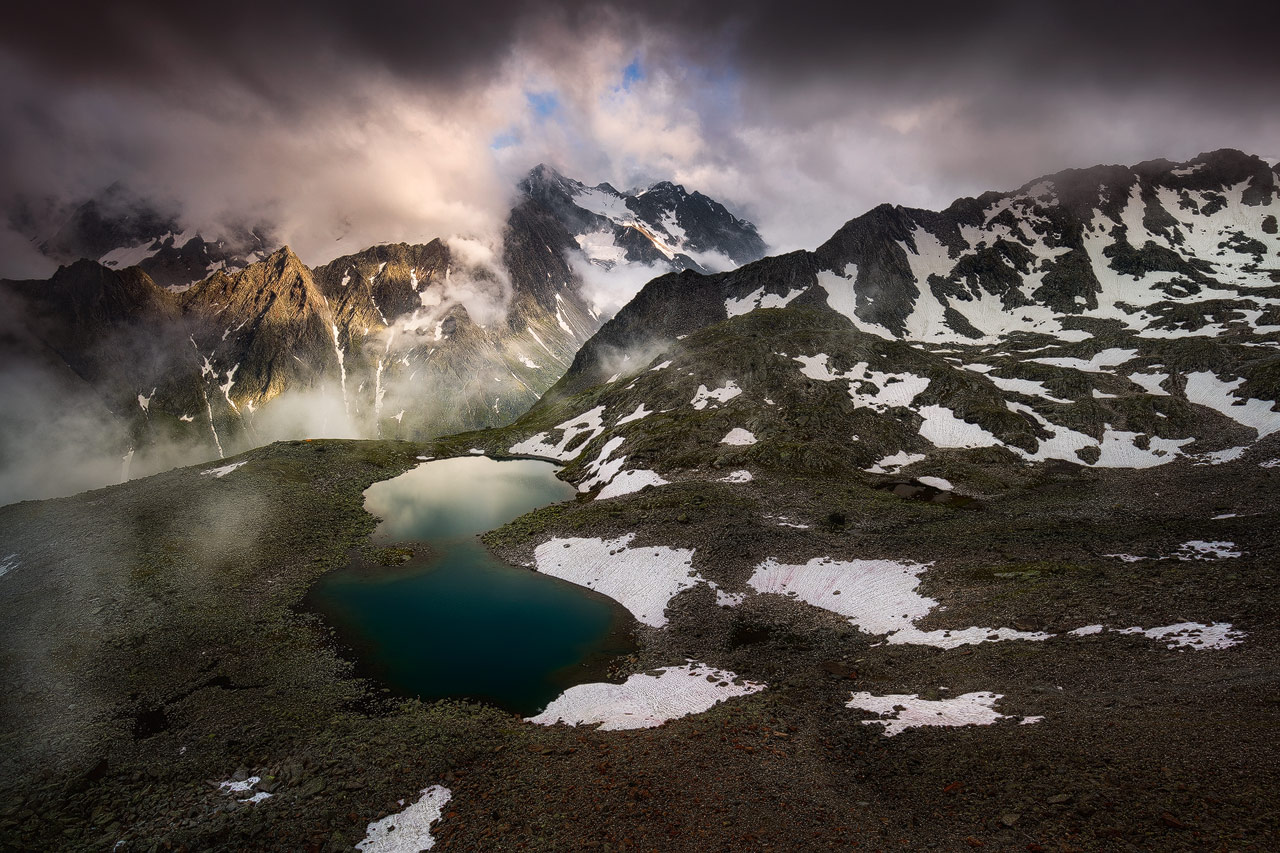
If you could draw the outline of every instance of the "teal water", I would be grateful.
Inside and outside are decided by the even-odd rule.
[[[600,680],[609,661],[634,650],[631,616],[619,604],[587,589],[499,561],[483,547],[477,536],[534,509],[575,496],[573,487],[555,478],[553,464],[530,460],[495,461],[482,456],[429,462],[399,477],[372,485],[365,493],[367,510],[382,519],[372,539],[378,544],[425,543],[430,553],[391,569],[359,559],[321,578],[308,594],[307,605],[323,615],[354,654],[359,669],[400,694],[424,699],[465,698],[485,701],[522,715],[536,714],[569,685]]]

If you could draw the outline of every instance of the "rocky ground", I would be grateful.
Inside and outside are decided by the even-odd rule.
[[[1277,469],[1258,466],[1280,452],[1273,438],[1234,463],[1207,467],[1182,461],[1144,471],[1041,469],[1018,485],[948,504],[900,498],[881,488],[893,477],[788,475],[783,468],[744,484],[690,478],[607,501],[581,500],[536,511],[486,536],[490,548],[515,564],[531,564],[535,547],[554,537],[614,537],[695,550],[693,569],[725,590],[743,591],[754,566],[769,558],[800,564],[816,557],[932,561],[919,590],[941,603],[919,627],[1005,626],[1060,635],[1041,642],[1013,640],[946,649],[889,644],[832,613],[783,596],[756,594],[729,608],[703,583],[671,600],[665,628],[637,627],[642,652],[618,676],[697,659],[769,687],[651,730],[618,731],[536,726],[484,705],[403,701],[354,678],[325,626],[298,606],[311,581],[364,545],[374,520],[361,509],[361,490],[414,465],[416,456],[466,452],[467,438],[436,444],[319,441],[272,445],[232,461],[245,463],[220,477],[190,468],[66,499],[0,509],[0,617],[5,685],[0,742],[0,846],[15,850],[347,850],[365,836],[367,823],[399,811],[432,784],[453,791],[433,834],[444,850],[964,850],[1270,850],[1280,845],[1277,674]],[[979,691],[1001,694],[995,710],[1009,717],[987,726],[913,728],[887,738],[874,713],[845,707],[852,693],[912,694],[931,701]],[[1175,648],[1141,635],[1062,635],[1084,625],[1149,626],[1230,621],[1244,641],[1224,649]],[[1212,561],[1171,558],[1189,540],[1232,541],[1243,556]],[[1111,553],[1164,558],[1125,562]]]

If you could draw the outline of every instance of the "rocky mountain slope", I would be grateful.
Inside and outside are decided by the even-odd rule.
[[[175,224],[136,205],[112,219],[90,202],[60,232],[60,250],[97,252],[114,241],[124,246],[60,269],[51,281],[5,282],[15,332],[4,343],[14,392],[36,397],[32,375],[54,374],[75,392],[10,411],[1,458],[17,466],[5,495],[48,494],[161,470],[179,461],[228,454],[283,437],[310,435],[419,438],[509,422],[528,408],[560,376],[601,321],[573,264],[586,262],[573,230],[577,215],[537,194],[532,183],[551,172],[542,166],[525,184],[526,192],[509,216],[498,261],[476,260],[439,239],[424,245],[382,244],[310,269],[285,246],[247,264],[231,263],[190,285],[164,287],[162,264],[180,240],[150,236],[146,254],[126,249],[140,235]],[[738,232],[754,237],[755,229],[698,195],[720,232],[701,231],[703,244],[742,256]],[[39,490],[40,473],[17,464],[26,457],[69,459],[71,483],[53,492]],[[764,251],[756,236],[750,251]]]
[[[508,450],[587,460],[624,435],[621,454],[648,433],[665,452],[654,478],[712,464],[806,467],[874,474],[953,471],[987,462],[1012,471],[1036,461],[1107,467],[1147,467],[1181,459],[1210,464],[1241,457],[1260,439],[1280,430],[1280,246],[1276,170],[1261,160],[1222,150],[1180,165],[1166,162],[1068,171],[1031,182],[1019,191],[958,201],[942,213],[882,207],[851,221],[818,250],[770,258],[712,277],[686,272],[655,279],[581,350],[567,374],[515,429]],[[748,446],[717,446],[720,437],[739,426],[759,438]],[[580,420],[576,442],[561,446],[567,435]]]
[[[696,191],[690,194],[681,186],[665,181],[624,193],[606,183],[591,187],[564,176],[546,165],[537,166],[520,185],[523,192],[562,222],[591,263],[606,269],[635,264],[675,270],[717,271],[759,259],[767,248],[752,224],[733,215],[719,203]]]

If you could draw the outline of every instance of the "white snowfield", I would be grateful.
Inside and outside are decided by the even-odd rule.
[[[919,576],[932,565],[905,561],[877,560],[838,561],[820,557],[801,565],[784,565],[771,558],[757,566],[747,585],[757,593],[779,593],[843,616],[865,633],[885,635],[889,645],[922,645],[947,650],[986,642],[1021,641],[1042,642],[1057,636],[1043,631],[1022,631],[1011,628],[968,627],[955,629],[920,630],[915,623],[931,612],[939,603],[918,593]],[[1155,639],[1170,638],[1170,647],[1183,646],[1199,649],[1223,649],[1240,643],[1245,635],[1228,623],[1185,623],[1154,629],[1130,628],[1120,633],[1142,633]],[[1084,636],[1109,630],[1098,624],[1069,631],[1069,635]]]
[[[771,558],[757,566],[747,584],[758,592],[788,595],[843,616],[866,633],[887,634],[904,628],[927,615],[937,602],[918,594],[919,575],[927,568],[926,564],[885,560],[855,560],[844,562],[823,558],[816,558],[803,565],[785,565]]]
[[[854,692],[846,704],[847,708],[866,711],[881,715],[879,719],[862,720],[863,725],[880,725],[884,727],[883,733],[886,737],[895,736],[910,728],[925,727],[955,727],[975,725],[990,725],[1005,719],[1019,719],[1022,724],[1041,722],[1041,717],[1012,717],[995,711],[995,705],[1003,695],[987,692],[971,692],[952,698],[936,700],[921,699],[917,694],[892,694],[877,696],[867,692]]]
[[[219,793],[226,795],[251,794],[244,798],[236,797],[237,801],[243,804],[256,805],[274,796],[266,791],[259,791],[249,794],[262,779],[258,776],[252,776],[241,781],[227,780],[219,784]]]
[[[1125,629],[1114,629],[1123,634],[1140,634],[1148,638],[1161,641],[1167,641],[1168,648],[1217,649],[1226,649],[1241,643],[1246,634],[1236,629],[1229,623],[1216,623],[1208,624],[1188,622],[1148,629],[1137,627]]]
[[[851,369],[843,373],[835,373],[828,364],[829,356],[823,352],[813,356],[798,356],[793,359],[801,364],[800,372],[807,377],[821,381],[847,380],[849,384],[849,395],[857,406],[870,408],[881,413],[892,407],[910,405],[919,394],[926,390],[930,382],[928,378],[909,373],[887,373],[871,369],[868,362],[859,362]],[[874,393],[864,389],[869,385],[876,388]]]
[[[2,577],[20,565],[17,553],[11,553],[0,559],[0,577]]]
[[[1243,552],[1233,549],[1237,547],[1234,542],[1226,541],[1214,541],[1192,540],[1181,545],[1178,551],[1174,556],[1183,561],[1198,560],[1213,560],[1241,557]]]
[[[529,438],[512,446],[508,451],[512,453],[547,457],[566,462],[576,458],[587,444],[604,431],[603,416],[606,407],[601,405],[583,414],[565,421],[553,428],[562,432],[559,442],[552,443],[548,432],[537,433]],[[589,437],[576,441],[585,433],[589,433]]]
[[[643,469],[620,471],[597,495],[596,500],[608,499],[636,492],[648,486],[660,486],[670,483],[654,471]]]
[[[690,661],[683,665],[663,668],[656,675],[634,674],[622,684],[591,683],[574,686],[557,697],[542,713],[526,719],[533,724],[597,725],[601,732],[655,727],[671,720],[702,712],[725,700],[755,693],[765,689],[765,684],[741,680],[732,672],[712,668],[702,663]]]
[[[729,318],[739,316],[760,308],[777,308],[784,307],[807,290],[807,288],[791,289],[787,294],[783,295],[768,293],[762,287],[741,298],[727,298],[725,304],[726,312]]]
[[[725,437],[721,439],[720,443],[735,446],[749,446],[757,443],[757,437],[751,432],[742,428],[733,428]]]
[[[654,413],[653,410],[648,410],[643,402],[637,406],[634,412],[620,418],[616,421],[615,426],[620,426],[624,424],[639,420],[649,415]]]
[[[1244,631],[1236,629],[1229,623],[1216,622],[1211,624],[1186,622],[1148,629],[1136,627],[1122,629],[1110,628],[1100,624],[1089,625],[1066,632],[1074,636],[1091,636],[1107,632],[1128,635],[1141,635],[1153,640],[1167,640],[1167,648],[1189,648],[1197,650],[1215,649],[1226,649],[1241,644],[1247,635]]]
[[[865,469],[868,473],[892,474],[903,468],[927,458],[925,454],[914,454],[902,451],[882,458],[870,468]]]
[[[700,385],[691,403],[694,409],[699,410],[706,409],[709,404],[723,404],[740,395],[742,391],[735,381],[730,380],[723,386],[709,391],[705,385]],[[719,406],[711,405],[712,409]]]
[[[754,478],[750,471],[744,469],[734,471],[724,477],[718,478],[718,482],[737,484],[751,482]]]
[[[233,472],[242,466],[246,464],[248,460],[242,461],[211,469],[200,472],[202,476],[210,476],[220,479]]]
[[[1189,401],[1212,408],[1243,425],[1255,428],[1260,439],[1280,430],[1280,412],[1273,411],[1273,402],[1256,399],[1241,400],[1231,393],[1243,383],[1243,379],[1237,378],[1227,383],[1210,372],[1197,372],[1186,375],[1186,396]]]
[[[402,811],[368,824],[365,838],[354,846],[364,853],[418,853],[432,848],[436,842],[431,833],[431,826],[442,817],[444,807],[453,795],[448,788],[437,785],[422,790],[420,799]]]
[[[620,603],[645,625],[660,628],[666,624],[665,610],[669,601],[680,592],[702,582],[702,578],[692,571],[693,550],[656,546],[630,547],[636,534],[626,534],[616,539],[608,540],[596,538],[554,538],[535,548],[534,568],[538,571],[594,590]]]
[[[945,478],[934,476],[919,476],[915,479],[922,484],[945,491],[952,491],[954,488],[953,484]]]
[[[1243,552],[1234,549],[1238,548],[1234,542],[1222,541],[1191,540],[1181,545],[1171,554],[1151,557],[1118,553],[1103,554],[1102,556],[1119,559],[1124,562],[1136,562],[1144,560],[1152,560],[1175,559],[1183,561],[1192,561],[1196,560],[1207,561],[1242,557]]]

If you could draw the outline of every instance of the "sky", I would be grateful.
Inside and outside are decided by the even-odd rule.
[[[590,184],[606,181],[625,189],[668,178],[708,194],[757,224],[773,251],[816,247],[847,220],[883,202],[939,209],[962,195],[1009,189],[1063,168],[1189,156],[1226,146],[1280,159],[1280,61],[1273,10],[1260,2],[922,2],[886,4],[704,0],[700,3],[452,0],[442,2],[226,0],[216,4],[118,0],[93,4],[33,3],[8,11],[0,48],[0,211],[50,228],[64,207],[117,182],[177,212],[184,223],[207,231],[222,223],[271,222],[279,237],[313,265],[377,242],[459,237],[494,244],[520,176],[541,161]],[[23,236],[0,220],[0,278],[52,272]]]

